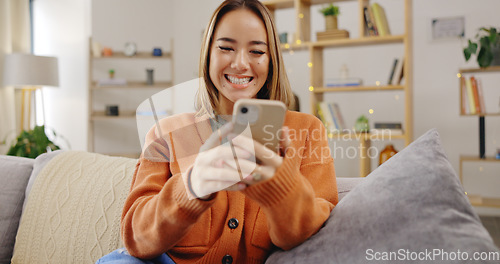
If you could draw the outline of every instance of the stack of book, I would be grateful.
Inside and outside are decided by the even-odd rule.
[[[384,8],[377,3],[373,3],[373,4],[364,8],[364,13],[365,27],[367,30],[369,36],[386,36],[391,35]]]
[[[329,30],[322,32],[317,32],[317,39],[318,41],[336,39],[349,38],[349,32],[345,30],[334,29],[336,30]]]
[[[402,124],[398,122],[375,122],[374,124],[374,128],[370,130],[371,133],[376,134],[397,135],[402,135],[403,133]]]
[[[328,87],[333,87],[352,86],[358,86],[362,85],[362,79],[358,78],[327,78],[325,81],[325,86]]]
[[[341,131],[348,128],[345,125],[344,119],[337,103],[319,102],[317,104],[317,108],[318,116],[325,126],[328,132],[331,133]]]
[[[462,76],[461,79],[461,91],[462,95],[461,106],[461,112],[464,114],[485,114],[486,112],[484,101],[483,91],[482,88],[481,81],[473,76],[466,78]]]

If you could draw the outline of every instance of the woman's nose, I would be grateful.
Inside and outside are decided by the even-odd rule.
[[[243,50],[241,50],[237,52],[235,57],[232,63],[231,67],[239,71],[244,71],[248,69],[249,69],[249,60],[247,52]]]

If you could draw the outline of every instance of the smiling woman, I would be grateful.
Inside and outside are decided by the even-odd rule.
[[[197,114],[209,113],[220,114],[219,102],[221,89],[217,89],[214,82],[230,82],[228,78],[233,78],[234,83],[238,84],[246,82],[246,78],[250,77],[249,82],[258,88],[257,94],[251,96],[260,99],[267,99],[283,101],[288,106],[293,105],[294,99],[286,73],[279,45],[279,38],[274,23],[268,10],[259,1],[225,1],[214,13],[205,31],[201,52],[199,73],[204,82],[204,87],[200,87],[196,101]],[[225,60],[234,59],[231,64],[218,67],[225,67],[227,77],[222,75],[214,79],[212,66],[217,67],[212,60],[218,58],[219,51],[229,53]],[[241,73],[243,67],[247,67],[251,69],[243,69],[246,73],[250,72],[256,76],[247,76]],[[264,70],[268,74],[262,75]],[[257,76],[259,80],[255,80]]]
[[[328,148],[326,130],[318,119],[308,114],[286,111],[281,133],[270,135],[278,137],[280,150],[272,150],[250,137],[237,133],[227,115],[231,114],[237,100],[254,98],[279,101],[289,107],[294,101],[280,52],[278,36],[269,12],[258,0],[226,0],[215,11],[205,32],[200,61],[200,85],[197,97],[197,112],[180,114],[162,119],[147,134],[143,152],[137,166],[130,193],[125,203],[121,223],[122,238],[126,249],[120,249],[102,258],[98,263],[149,263],[143,259],[152,259],[156,263],[263,263],[274,248],[288,250],[301,244],[319,230],[338,201],[338,195],[332,158],[329,152],[317,152]]]
[[[256,98],[258,92],[267,80],[269,69],[269,57],[267,45],[267,38],[266,29],[261,19],[252,12],[244,9],[240,9],[229,13],[221,19],[218,26],[215,31],[214,37],[215,41],[211,45],[211,50],[209,70],[210,77],[215,87],[218,87],[219,105],[215,111],[219,114],[227,115],[232,113],[234,102],[242,98]]]

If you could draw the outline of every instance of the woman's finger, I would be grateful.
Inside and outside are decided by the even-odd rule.
[[[212,133],[209,137],[201,147],[200,152],[208,150],[221,145],[222,140],[231,132],[232,132],[233,127],[233,123],[229,122],[223,126],[219,129]]]
[[[248,185],[252,185],[263,181],[271,179],[274,175],[276,170],[277,169],[271,166],[267,166],[257,165],[253,171],[248,176],[244,178],[243,182],[244,182]]]
[[[238,146],[248,151],[248,152],[252,153],[252,148],[255,152],[255,157],[262,162],[263,165],[267,165],[272,166],[276,168],[280,166],[282,162],[282,157],[273,151],[266,147],[260,143],[250,138],[240,135],[229,134],[229,138],[232,143],[236,146]]]

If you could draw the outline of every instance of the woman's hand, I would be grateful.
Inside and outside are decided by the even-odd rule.
[[[276,153],[262,144],[248,137],[241,135],[229,134],[228,137],[233,144],[235,148],[245,150],[250,153],[254,154],[254,157],[250,157],[249,159],[245,159],[239,158],[238,160],[239,166],[244,178],[243,182],[248,185],[252,185],[265,180],[271,179],[274,175],[277,169],[281,166],[286,150],[290,145],[289,131],[288,127],[283,127],[280,140],[280,154]]]
[[[196,159],[191,172],[188,177],[188,182],[189,188],[193,195],[199,198],[204,199],[209,198],[211,194],[215,193],[221,190],[236,191],[244,189],[247,184],[240,183],[241,179],[235,161],[235,156],[241,159],[247,159],[252,156],[249,152],[238,147],[232,148],[229,142],[221,144],[222,140],[232,131],[232,123],[228,123],[212,134],[201,147],[198,155]]]

